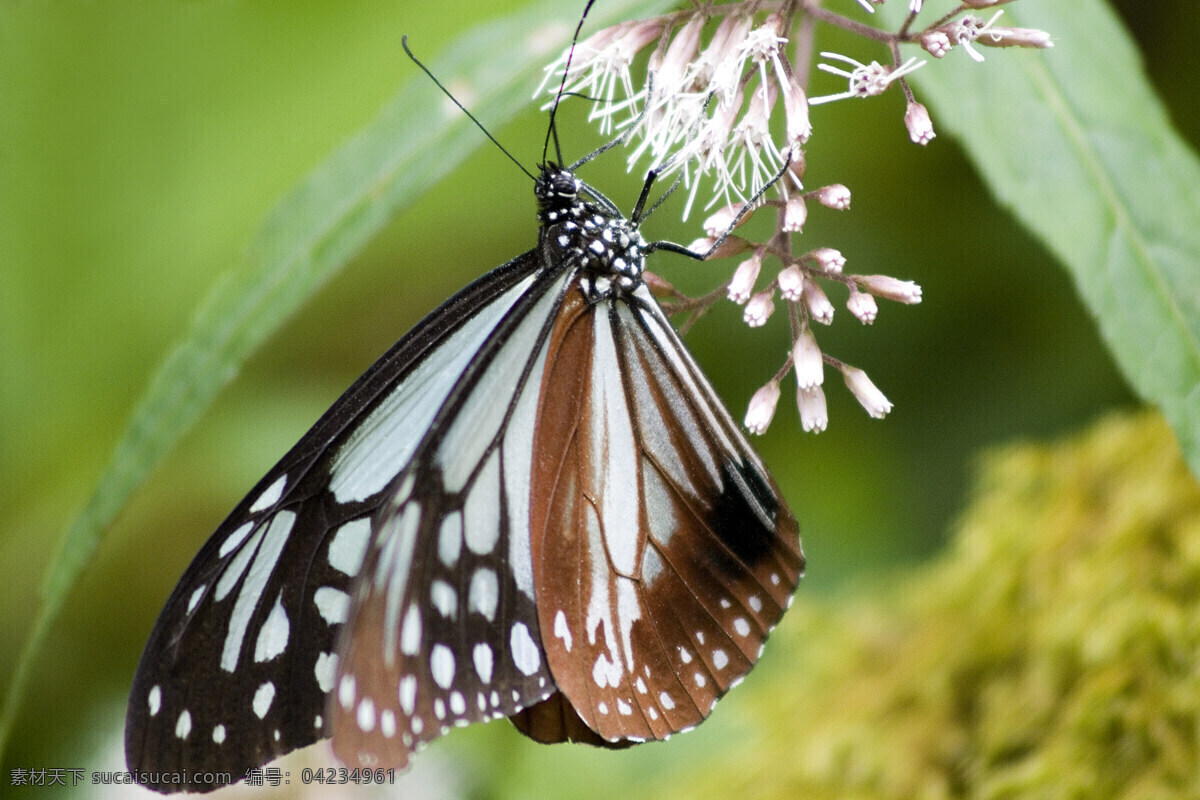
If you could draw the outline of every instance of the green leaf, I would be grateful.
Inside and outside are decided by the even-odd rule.
[[[364,130],[348,141],[281,200],[263,222],[243,262],[221,280],[198,309],[188,334],[169,353],[135,408],[129,424],[85,508],[70,525],[45,577],[40,607],[13,674],[0,719],[0,753],[7,740],[38,653],[54,621],[108,527],[152,469],[195,422],[254,350],[388,221],[487,140],[462,114],[445,114],[443,95],[414,67],[413,76]],[[465,34],[429,65],[434,73],[470,94],[472,112],[497,127],[525,107],[545,65],[568,43],[582,5],[537,1],[507,18],[481,25]],[[587,22],[591,31],[632,16],[654,14],[669,4],[664,0],[609,0],[594,8]]]
[[[1193,472],[1200,475],[1200,255],[1200,167],[1195,156],[1180,139],[1145,76],[1139,54],[1111,10],[1101,0],[1056,0],[1009,5],[999,24],[1043,29],[1053,34],[1055,47],[1045,51],[980,49],[988,60],[980,65],[965,63],[965,54],[957,51],[913,74],[920,98],[929,100],[937,129],[954,133],[1000,202],[1037,235],[1067,268],[1123,374],[1141,397],[1161,407],[1174,429]]]

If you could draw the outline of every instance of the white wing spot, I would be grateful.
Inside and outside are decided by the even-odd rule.
[[[648,714],[651,720],[658,720],[658,713],[656,708],[650,707],[648,710]]]
[[[253,529],[254,523],[249,521],[244,523],[232,532],[224,541],[219,549],[218,554],[219,558],[224,558],[244,541]]]
[[[439,720],[445,719],[445,702],[440,698],[436,698],[434,702],[434,711],[435,717]]]
[[[473,652],[473,658],[475,669],[481,681],[486,684],[490,682],[492,677],[494,664],[494,656],[491,647],[486,643],[480,643],[475,645]]]
[[[498,602],[498,581],[495,571],[482,566],[473,573],[469,589],[469,608],[481,614],[490,622],[494,621]]]
[[[629,703],[622,699],[618,699],[617,702],[618,710],[621,715],[628,716],[632,714],[632,709]]]
[[[749,635],[750,631],[750,626],[747,620],[743,617],[739,617],[734,620],[734,628],[738,635],[744,637]]]
[[[190,733],[192,724],[190,712],[185,710],[179,716],[175,729],[175,735],[180,739],[186,739]]]
[[[662,691],[659,696],[660,705],[666,710],[671,710],[676,706],[670,695],[666,692]]]
[[[639,676],[636,682],[636,687],[639,692],[643,694],[647,693],[647,687],[643,679]]]
[[[726,598],[721,598],[719,602],[721,608],[727,610],[731,608],[732,606],[731,602]]]
[[[151,717],[156,716],[161,707],[161,702],[162,694],[160,686],[156,685],[151,688],[148,694],[148,706]]]
[[[356,693],[355,678],[351,675],[347,674],[342,676],[338,689],[338,699],[344,710],[349,710],[353,705]]]
[[[275,516],[262,534],[262,539],[232,609],[221,654],[220,666],[224,671],[232,673],[236,670],[246,631],[254,612],[258,608],[265,590],[284,546],[290,537],[297,515],[289,511],[280,511]],[[248,546],[239,556],[236,562],[244,555],[248,556],[257,548]],[[218,595],[227,576],[223,575],[218,584]],[[231,564],[229,571],[233,572],[236,564]]]
[[[187,606],[187,613],[191,613],[195,608],[202,596],[207,585],[201,585],[195,589],[189,599]]]
[[[281,476],[275,481],[263,492],[249,509],[250,513],[255,513],[266,509],[272,506],[281,498],[287,482],[287,474]]]
[[[489,702],[492,707],[498,707],[500,703],[500,697],[498,691],[492,691],[489,697]]]
[[[679,649],[679,653],[681,660],[683,664],[689,664],[692,660],[692,656],[688,650],[680,645]]]
[[[778,585],[782,582],[780,576],[776,573],[772,573],[770,576],[770,580],[773,585]]]
[[[703,688],[707,682],[705,677],[701,673],[697,672],[694,675],[694,679],[697,687]]]
[[[323,693],[328,693],[333,686],[338,658],[337,654],[322,652],[318,656],[314,669],[315,676],[319,687]]]
[[[763,605],[761,599],[756,595],[751,595],[747,601],[752,610],[758,613],[762,611]]]
[[[212,734],[212,739],[215,744],[220,745],[226,740],[226,729],[223,724],[219,724],[214,727]]]
[[[276,689],[273,682],[267,681],[258,687],[253,698],[252,707],[255,714],[259,719],[264,719],[269,710],[275,696]]]
[[[566,620],[564,611],[560,609],[556,613],[554,621],[554,632],[555,636],[563,640],[565,649],[569,653],[572,648],[572,636]]]
[[[394,737],[396,730],[396,722],[394,712],[390,709],[386,709],[381,712],[379,721],[380,725],[380,730],[386,738],[390,738]]]
[[[359,573],[366,553],[371,527],[369,518],[363,517],[346,523],[337,530],[330,544],[327,558],[331,566],[343,573],[352,577]]]
[[[373,701],[369,698],[363,698],[359,703],[356,715],[356,721],[360,730],[364,732],[371,732],[374,728],[376,719],[375,714],[375,707]]]
[[[402,709],[406,715],[411,716],[415,708],[417,684],[416,677],[410,674],[401,679],[399,686],[399,701]]]
[[[466,707],[465,699],[461,692],[455,691],[450,694],[450,708],[453,713],[460,716],[465,713]]]
[[[597,710],[603,715],[608,713],[608,705],[602,701],[597,704]]]
[[[438,548],[439,558],[445,567],[452,568],[458,560],[463,542],[462,521],[462,513],[456,511],[446,516],[443,520],[439,531]]]
[[[526,625],[521,622],[516,622],[512,627],[510,635],[510,646],[514,662],[520,671],[527,676],[532,676],[540,667],[540,652],[538,646],[533,640]]]
[[[350,598],[346,592],[330,587],[320,587],[315,591],[313,599],[318,611],[329,626],[345,623],[348,616]]]
[[[323,723],[323,718],[321,714],[317,714],[314,719],[314,728],[318,730],[322,729]]]
[[[446,645],[438,644],[433,647],[430,658],[430,670],[435,683],[444,689],[448,689],[453,682],[456,669],[454,654]]]
[[[485,695],[481,692],[477,693],[477,700],[478,710],[481,712],[485,712],[487,708],[487,699]]]
[[[704,638],[704,633],[701,631],[696,631],[695,635],[697,642],[702,645],[705,643]]]
[[[716,669],[721,670],[727,666],[729,661],[727,654],[721,649],[717,649],[713,651],[713,662]]]
[[[424,728],[424,720],[420,717],[413,717],[411,721],[411,730],[414,735],[420,735]]]
[[[411,604],[405,616],[401,634],[401,652],[406,655],[415,655],[420,651],[421,637],[421,619],[419,610],[416,604]]]
[[[431,588],[431,601],[444,618],[451,619],[456,618],[458,601],[455,589],[448,583],[440,579],[433,582]]]
[[[254,662],[260,663],[272,660],[284,652],[288,643],[290,628],[290,624],[287,614],[282,605],[282,590],[259,632],[256,642],[254,656]]]

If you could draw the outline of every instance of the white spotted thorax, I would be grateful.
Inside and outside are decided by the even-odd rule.
[[[615,294],[623,295],[633,291],[641,283],[647,244],[634,223],[600,204],[585,201],[582,196],[588,187],[569,170],[550,164],[544,168],[535,185],[535,193],[539,206],[538,218],[543,227],[542,240],[553,254],[550,259],[553,263],[579,263],[585,273],[581,278],[581,287],[591,303]]]

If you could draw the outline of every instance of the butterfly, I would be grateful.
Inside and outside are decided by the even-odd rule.
[[[577,741],[614,748],[664,738],[697,725],[758,660],[768,634],[786,610],[805,567],[796,522],[774,481],[683,344],[642,278],[648,254],[683,247],[645,240],[639,231],[646,191],[629,219],[568,167],[546,159],[534,181],[539,223],[537,246],[482,277],[431,313],[367,370],[242,500],[196,556],[166,603],[147,644],[132,686],[126,725],[126,759],[137,780],[160,792],[212,790],[281,755],[331,735],[335,755],[349,767],[405,766],[414,752],[454,727],[504,717],[539,742]]]

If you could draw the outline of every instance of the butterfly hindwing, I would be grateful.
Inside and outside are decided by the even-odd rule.
[[[589,307],[580,295],[567,301],[552,337],[535,444],[533,531],[534,568],[544,642],[558,688],[587,727],[609,742],[661,739],[703,721],[717,700],[755,664],[767,634],[785,610],[803,569],[795,522],[772,481],[643,286],[630,295]]]

